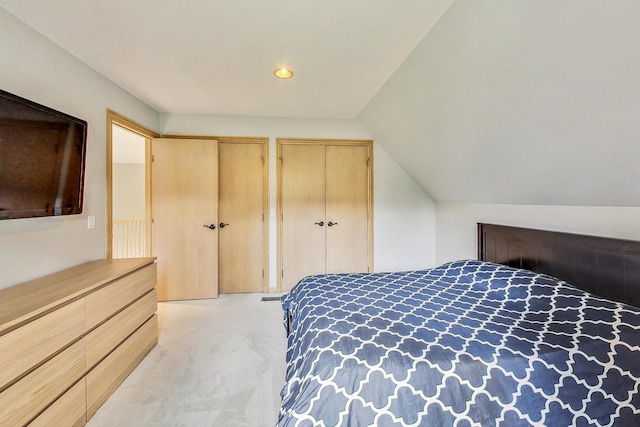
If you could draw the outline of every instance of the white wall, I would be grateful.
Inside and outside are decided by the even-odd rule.
[[[106,109],[110,108],[155,131],[158,126],[158,116],[156,112],[112,83],[78,60],[0,8],[0,26],[2,33],[0,40],[0,86],[4,90],[88,121],[88,139],[83,214],[70,216],[11,220],[0,221],[0,289],[91,260],[106,257]],[[96,229],[87,230],[87,215],[96,215]]]
[[[375,271],[385,271],[423,269],[435,266],[436,254],[436,229],[435,204],[424,191],[389,155],[380,145],[374,144],[374,234],[375,244],[374,261]]]
[[[113,196],[112,200],[113,220],[118,220],[145,217],[145,164],[121,163],[114,163],[112,171],[112,188]]]
[[[477,259],[477,223],[480,222],[549,230],[635,240],[640,240],[640,208],[548,206],[482,204],[460,204],[438,203],[436,207],[436,260],[438,264],[459,259]]]
[[[434,265],[435,255],[435,213],[432,201],[388,155],[384,150],[374,143],[374,267],[376,271],[396,269],[423,268]],[[305,119],[173,114],[160,114],[160,134],[269,137],[269,209],[276,209],[277,200],[276,179],[276,138],[372,139],[370,135],[354,120]],[[275,218],[271,218],[269,228],[270,288],[276,288],[277,239]]]

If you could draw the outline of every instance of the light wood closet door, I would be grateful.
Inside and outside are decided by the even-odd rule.
[[[371,206],[371,185],[370,142],[302,142],[295,139],[279,143],[282,163],[280,173],[281,240],[280,244],[281,274],[280,289],[286,292],[296,285],[300,279],[308,275],[328,273],[369,272],[372,265]]]
[[[369,197],[368,172],[368,150],[366,146],[327,145],[326,151],[326,273],[367,272],[369,265],[368,242],[368,201]]]
[[[218,215],[218,143],[213,140],[183,139],[153,139],[152,144],[153,160],[152,164],[153,256],[158,258],[158,279],[157,284],[158,300],[180,300],[218,297]],[[215,225],[215,230],[204,226]]]
[[[219,158],[220,162],[219,177],[219,288],[221,293],[263,292],[263,269],[264,245],[263,238],[264,216],[264,156],[262,143],[221,143],[219,145]]]
[[[325,147],[322,145],[295,144],[282,146],[281,192],[282,220],[281,285],[282,291],[288,291],[304,276],[325,273]]]

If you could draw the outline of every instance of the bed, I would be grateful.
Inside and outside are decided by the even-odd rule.
[[[485,224],[478,224],[478,260],[455,261],[429,270],[382,273],[308,276],[282,298],[288,340],[286,381],[283,390],[278,426],[567,426],[571,425],[640,426],[640,322],[639,295],[640,243]]]

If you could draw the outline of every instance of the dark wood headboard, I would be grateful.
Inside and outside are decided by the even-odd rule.
[[[640,242],[635,241],[564,233],[488,224],[478,223],[478,259],[529,270],[554,276],[582,289],[605,298],[640,307]]]

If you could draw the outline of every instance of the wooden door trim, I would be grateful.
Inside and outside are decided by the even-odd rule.
[[[111,259],[113,255],[112,239],[113,231],[112,223],[113,217],[113,169],[112,165],[113,157],[112,153],[113,143],[112,126],[117,125],[141,136],[145,138],[145,232],[146,238],[145,247],[145,251],[148,256],[151,252],[151,241],[152,237],[151,230],[151,145],[151,139],[159,137],[159,134],[143,126],[112,110],[107,109],[106,122],[106,142],[107,172],[106,181],[107,189],[106,229],[106,258]]]
[[[269,137],[217,136],[195,135],[178,135],[170,134],[168,135],[163,135],[163,138],[182,139],[214,139],[221,143],[247,143],[262,144],[264,160],[263,167],[263,263],[264,276],[262,285],[263,293],[270,293],[269,284],[269,214]]]
[[[216,139],[220,142],[224,142],[231,143],[235,142],[242,143],[262,143],[268,145],[269,137],[253,137],[245,136],[247,137],[239,136],[222,136],[200,135],[185,135],[169,134],[161,136],[164,138],[175,139]]]
[[[324,139],[292,138],[276,138],[277,144],[308,144],[331,145],[365,145],[369,147],[369,154],[373,154],[371,148],[374,140],[346,139]]]
[[[277,160],[277,195],[276,218],[277,248],[277,292],[282,292],[282,183],[282,149],[283,145],[309,144],[322,145],[355,145],[366,146],[369,160],[368,169],[368,204],[367,208],[368,214],[368,267],[370,272],[373,272],[374,267],[373,262],[373,200],[373,140],[347,139],[289,138],[276,138]]]
[[[282,169],[283,157],[283,143],[281,139],[277,137],[276,142],[276,173],[277,187],[276,194],[277,192],[276,215],[276,229],[277,241],[276,245],[277,257],[277,268],[276,273],[277,279],[276,292],[282,292],[283,265],[282,256],[282,190],[282,179],[283,173]]]

